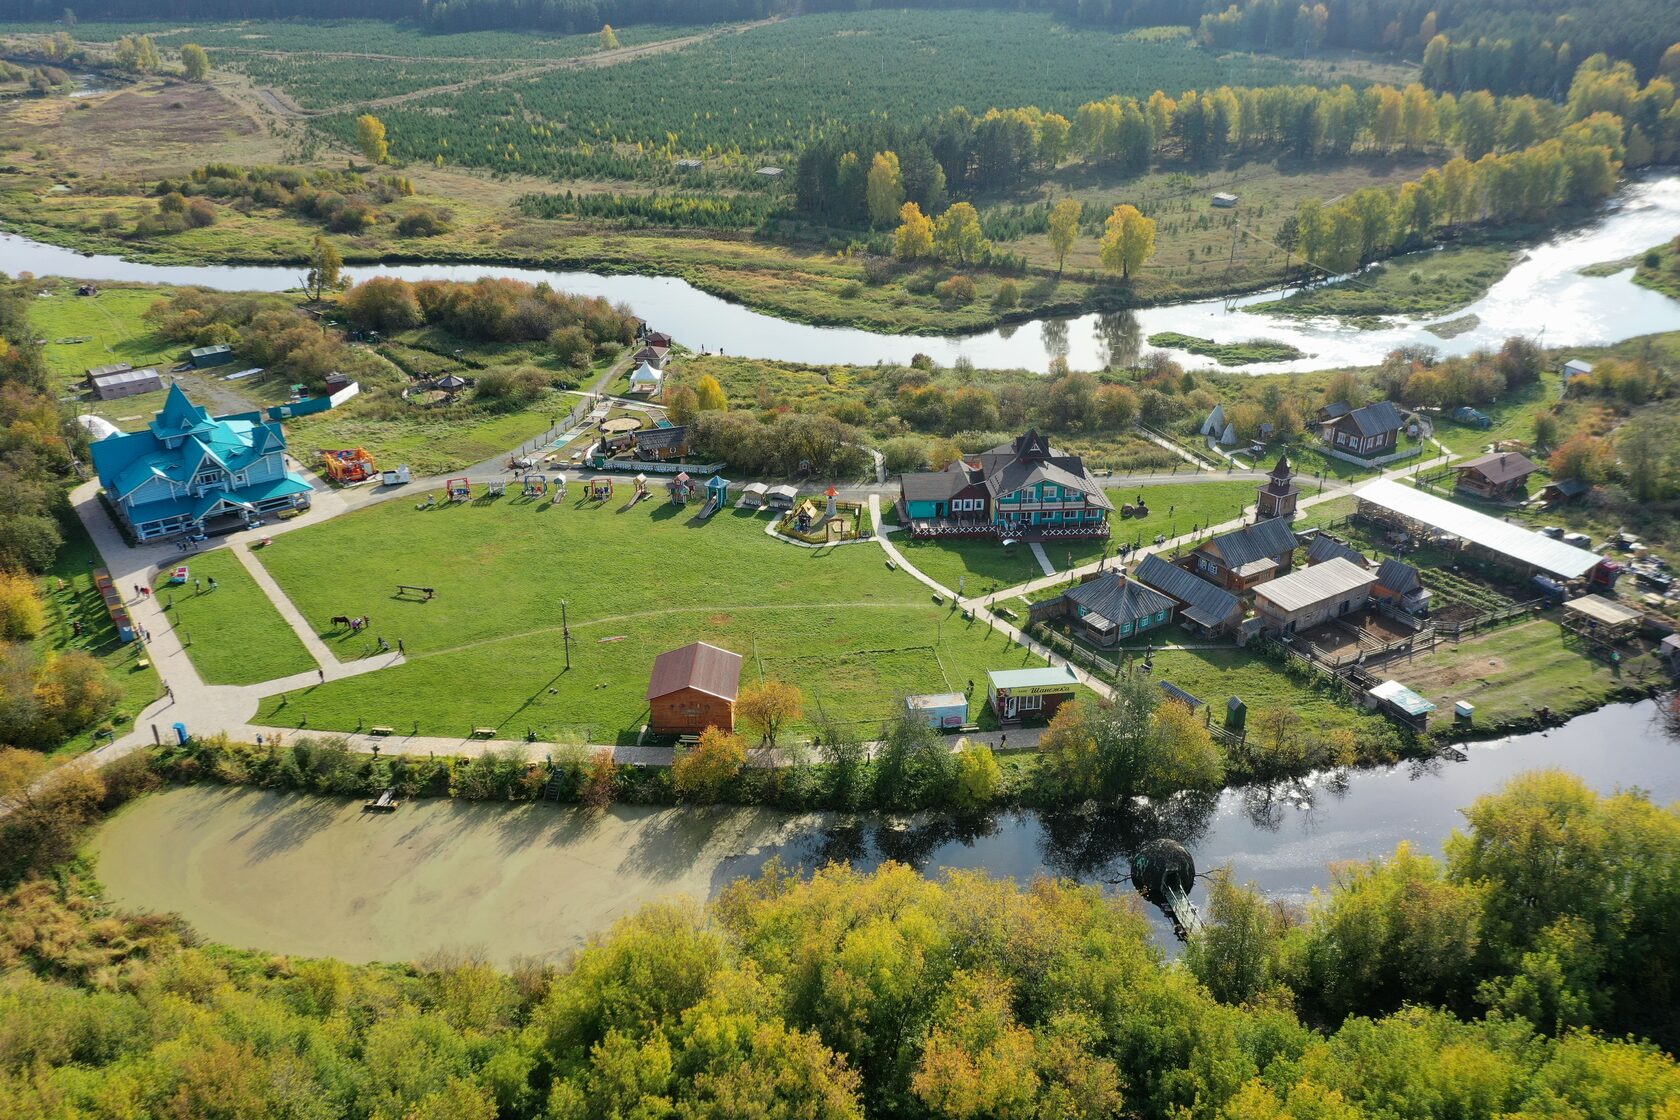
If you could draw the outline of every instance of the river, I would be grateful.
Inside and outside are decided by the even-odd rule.
[[[892,857],[931,873],[970,867],[1023,881],[1042,873],[1107,884],[1126,874],[1128,852],[1143,841],[1166,835],[1186,845],[1203,871],[1223,866],[1278,898],[1301,903],[1329,882],[1331,863],[1388,854],[1403,839],[1436,854],[1469,803],[1526,770],[1570,769],[1602,793],[1638,786],[1665,805],[1680,798],[1680,745],[1656,723],[1654,702],[1603,708],[1552,731],[1469,746],[1467,761],[1406,765],[1317,778],[1277,789],[1230,791],[1208,802],[1118,813],[1051,815],[1008,812],[974,826],[934,815],[901,820],[745,809],[657,809],[621,807],[601,815],[546,804],[515,806],[422,801],[387,815],[363,814],[359,802],[206,786],[176,788],[142,799],[119,812],[94,840],[99,876],[113,900],[129,906],[182,913],[210,940],[285,953],[338,956],[351,961],[412,959],[441,948],[477,948],[493,960],[562,954],[647,902],[676,895],[704,898],[776,857],[807,868],[838,860],[866,868]],[[1164,921],[1156,918],[1163,943],[1171,942]]]
[[[723,300],[676,278],[567,272],[484,264],[414,264],[358,266],[345,270],[353,279],[387,274],[411,280],[514,277],[629,304],[637,314],[689,346],[755,358],[817,364],[907,363],[918,351],[945,365],[964,357],[980,368],[1044,369],[1058,355],[1080,370],[1133,363],[1151,333],[1172,331],[1228,343],[1261,337],[1293,344],[1309,357],[1253,367],[1253,372],[1285,372],[1348,365],[1373,365],[1398,346],[1422,343],[1450,356],[1498,346],[1509,335],[1538,335],[1546,346],[1598,345],[1680,327],[1680,303],[1632,283],[1632,268],[1607,277],[1582,277],[1581,267],[1626,258],[1680,235],[1680,175],[1640,178],[1624,186],[1597,221],[1537,245],[1481,299],[1464,309],[1432,319],[1395,320],[1380,329],[1361,331],[1333,319],[1306,320],[1241,310],[1278,297],[1276,292],[1235,301],[1198,301],[1125,312],[1033,321],[974,335],[945,337],[892,335],[790,322]],[[290,266],[170,266],[78,252],[0,233],[0,271],[99,280],[201,285],[226,290],[282,290],[299,285],[300,268]],[[1479,325],[1447,341],[1425,330],[1432,323],[1474,314]],[[1207,360],[1169,350],[1188,365],[1207,365]]]

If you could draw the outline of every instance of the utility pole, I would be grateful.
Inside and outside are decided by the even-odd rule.
[[[563,628],[563,640],[565,655],[565,668],[568,672],[571,667],[570,658],[570,641],[569,622],[567,612],[568,602],[562,599]]]

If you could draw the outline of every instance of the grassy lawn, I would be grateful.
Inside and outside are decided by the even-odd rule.
[[[139,712],[162,695],[161,683],[155,669],[138,665],[146,648],[138,641],[119,645],[115,628],[93,581],[92,573],[100,558],[79,519],[72,515],[63,520],[64,544],[52,569],[42,578],[43,596],[46,602],[48,625],[31,647],[42,655],[78,649],[99,659],[122,691],[114,714],[98,727],[88,729],[47,753],[55,759],[68,759],[95,747],[95,733],[104,726],[119,736],[128,731]],[[76,635],[74,623],[82,623],[82,634]],[[62,591],[57,588],[60,579],[65,585]]]
[[[1328,694],[1309,687],[1284,672],[1280,666],[1249,651],[1235,648],[1197,649],[1163,646],[1164,636],[1155,645],[1153,680],[1168,681],[1213,706],[1216,720],[1222,717],[1227,700],[1234,695],[1245,701],[1251,718],[1268,708],[1283,707],[1296,711],[1307,725],[1320,728],[1358,727],[1369,717]]]
[[[1115,520],[1114,540],[1138,543],[1151,542],[1157,533],[1164,533],[1170,538],[1241,517],[1245,508],[1256,502],[1257,481],[1212,481],[1172,483],[1142,487],[1108,489],[1106,494],[1118,509],[1142,495],[1150,511],[1146,518]]]
[[[465,735],[474,727],[497,727],[504,736],[579,729],[596,741],[633,740],[647,713],[644,693],[655,655],[700,638],[744,654],[743,682],[781,675],[805,691],[807,712],[873,729],[906,693],[961,689],[990,670],[1039,663],[1025,651],[932,601],[927,588],[902,572],[888,572],[881,551],[865,543],[812,551],[766,537],[763,518],[728,510],[703,523],[659,498],[623,509],[623,498],[600,507],[574,498],[558,506],[505,499],[418,512],[410,502],[388,502],[278,539],[259,556],[308,618],[368,613],[376,635],[407,644],[408,664],[266,700],[257,719],[279,726],[343,729],[382,724],[433,735]],[[431,602],[395,596],[398,581],[437,588]],[[564,608],[571,629],[571,670],[567,670],[561,627]],[[323,566],[322,557],[343,557],[352,562]]]
[[[1300,292],[1280,300],[1252,305],[1244,309],[1259,313],[1296,315],[1306,317],[1333,315],[1376,326],[1378,317],[1402,314],[1418,316],[1441,315],[1474,302],[1510,269],[1515,253],[1509,246],[1493,244],[1458,247],[1408,255],[1380,264],[1345,282]]]
[[[185,347],[153,332],[141,317],[151,305],[170,294],[169,290],[150,287],[103,287],[97,297],[79,297],[74,284],[61,284],[47,297],[37,298],[31,305],[30,320],[39,337],[48,340],[42,351],[50,369],[67,387],[80,384],[88,368],[125,361],[136,368],[161,367],[160,373],[177,362]],[[59,341],[80,338],[80,342]]]
[[[957,591],[959,580],[964,580],[963,594],[973,596],[1040,578],[1045,574],[1028,543],[1020,542],[1006,548],[996,539],[949,540],[917,542],[903,534],[893,540],[907,561],[951,590]],[[1071,540],[1045,543],[1043,547],[1053,566],[1059,571],[1065,568],[1070,552],[1076,567],[1102,556],[1107,540]]]
[[[288,422],[288,437],[293,454],[307,464],[315,463],[317,449],[364,447],[382,469],[407,463],[416,477],[445,473],[494,458],[543,433],[574,406],[576,398],[549,392],[530,408],[514,413],[493,414],[464,410],[452,415],[448,410],[420,410],[388,417],[358,415],[354,406]]]
[[[1446,643],[1416,660],[1392,662],[1385,671],[1438,705],[1437,725],[1450,724],[1453,703],[1466,699],[1476,705],[1475,723],[1487,725],[1532,717],[1539,707],[1548,707],[1557,713],[1581,713],[1604,704],[1622,687],[1635,685],[1638,670],[1655,668],[1647,658],[1617,667],[1587,655],[1582,644],[1564,641],[1562,628],[1553,617],[1511,625],[1457,645]]]
[[[202,581],[202,592],[195,593],[191,579],[185,586],[166,587],[167,572],[158,573],[153,594],[163,598],[172,621],[197,669],[207,683],[231,685],[253,684],[316,668],[316,663],[293,631],[231,551],[222,549],[193,556],[187,561],[193,579]],[[211,577],[219,584],[215,591],[208,590]]]
[[[1534,420],[1542,412],[1558,403],[1561,387],[1561,374],[1548,371],[1542,374],[1538,382],[1508,392],[1498,401],[1479,409],[1493,420],[1492,428],[1482,429],[1461,425],[1444,416],[1435,418],[1435,438],[1457,455],[1467,457],[1479,456],[1495,443],[1506,440],[1519,440],[1530,444],[1534,438]]]

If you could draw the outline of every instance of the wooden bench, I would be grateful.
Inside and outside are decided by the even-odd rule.
[[[387,726],[376,726],[369,729],[369,734],[376,736],[388,736],[394,734],[394,728]]]
[[[497,733],[497,729],[493,728],[473,728],[470,738],[483,738],[485,739],[494,738]]]

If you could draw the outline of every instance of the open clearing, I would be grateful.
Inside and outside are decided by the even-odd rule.
[[[563,504],[506,497],[422,511],[398,499],[278,538],[258,556],[342,660],[365,656],[379,637],[407,645],[407,664],[265,700],[256,720],[275,726],[349,730],[379,724],[422,734],[464,736],[476,727],[497,727],[504,738],[576,729],[595,742],[632,741],[646,717],[645,688],[655,655],[694,640],[709,641],[744,654],[743,683],[778,675],[803,688],[808,720],[828,718],[872,732],[906,693],[960,690],[987,671],[1041,663],[982,624],[933,604],[927,588],[904,573],[887,571],[880,549],[864,544],[807,550],[767,538],[765,518],[727,509],[706,523],[694,519],[699,506],[674,507],[660,494],[628,509],[631,481],[620,479],[616,497],[603,505],[582,502],[577,480]],[[352,637],[327,623],[337,614],[370,615],[371,630]],[[398,582],[436,588],[433,600],[397,595]],[[572,633],[571,671],[565,670],[562,605]],[[978,682],[970,717],[978,717],[985,687]]]

